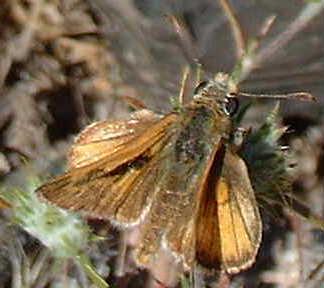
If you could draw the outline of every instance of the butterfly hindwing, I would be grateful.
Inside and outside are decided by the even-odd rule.
[[[197,254],[197,262],[206,267],[212,268],[220,265],[227,273],[236,273],[243,269],[248,267],[254,262],[261,239],[261,234],[262,230],[260,217],[255,198],[253,189],[249,180],[247,168],[242,159],[234,152],[228,149],[224,153],[223,162],[220,175],[216,175],[215,170],[211,170],[209,178],[204,185],[205,189],[201,196],[200,203],[200,207],[197,220],[197,240],[196,244]],[[216,162],[215,169],[219,169]]]
[[[218,218],[221,242],[222,258],[223,265],[226,271],[230,273],[235,273],[250,266],[254,262],[261,241],[262,229],[260,216],[253,189],[249,179],[247,168],[243,160],[235,153],[228,151],[225,156],[222,174],[217,187]]]

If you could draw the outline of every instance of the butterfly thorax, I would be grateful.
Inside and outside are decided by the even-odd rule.
[[[226,139],[228,139],[232,129],[231,120],[229,117],[218,112],[218,108],[217,104],[210,102],[208,106],[204,104],[206,103],[194,101],[188,105],[181,114],[181,122],[176,125],[181,125],[181,129],[178,129],[179,133],[176,136],[175,146],[176,160],[180,162],[187,162],[191,161],[193,162],[200,161],[210,154],[215,144],[219,141],[219,137]]]
[[[226,144],[229,140],[232,133],[232,125],[230,105],[230,100],[231,96],[227,93],[229,91],[225,81],[221,81],[211,80],[200,86],[195,92],[194,99],[179,112],[179,117],[176,126],[172,147],[173,147],[174,159],[170,174],[175,175],[177,180],[172,182],[171,186],[179,185],[180,180],[189,177],[200,177],[210,160],[215,150],[220,145]],[[184,181],[184,186],[187,184]]]

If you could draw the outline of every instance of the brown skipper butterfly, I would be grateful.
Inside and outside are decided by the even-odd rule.
[[[161,249],[168,249],[183,266],[185,270],[189,270],[197,264],[207,268],[218,268],[230,273],[236,273],[252,265],[255,259],[261,241],[262,225],[258,208],[245,163],[237,154],[237,145],[232,137],[236,130],[231,118],[238,108],[237,96],[252,96],[240,93],[227,75],[220,73],[214,79],[200,84],[196,89],[192,101],[180,108],[165,115],[159,115],[145,109],[134,112],[127,121],[104,121],[95,123],[86,127],[76,140],[69,155],[69,171],[37,189],[38,193],[49,202],[66,209],[82,212],[91,217],[110,220],[122,228],[139,225],[141,238],[135,253],[136,262],[142,266],[148,266]],[[306,99],[310,94],[296,93],[289,95],[277,95],[277,99],[289,96]]]

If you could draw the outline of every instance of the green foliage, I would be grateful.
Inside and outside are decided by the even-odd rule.
[[[275,109],[269,114],[265,121],[258,129],[248,134],[242,147],[241,156],[245,161],[249,169],[249,173],[258,201],[262,205],[267,203],[271,204],[275,203],[279,204],[285,202],[285,195],[290,194],[291,192],[292,179],[291,175],[292,169],[292,156],[279,144],[279,140],[286,130],[285,126],[280,128],[278,116],[279,105],[276,105]]]
[[[310,209],[301,201],[295,196],[292,189],[294,167],[294,156],[290,150],[286,147],[281,146],[279,140],[286,131],[286,127],[280,126],[278,113],[279,109],[279,104],[277,104],[273,111],[269,114],[265,121],[257,130],[253,131],[247,135],[241,149],[240,154],[248,166],[250,179],[255,191],[256,198],[260,206],[265,208],[270,206],[277,205],[287,208],[292,211],[305,218],[313,224],[324,230],[324,221],[312,213]]]
[[[171,97],[170,99],[170,103],[173,111],[181,113],[179,112],[182,112],[183,108],[181,103],[179,102],[179,98],[177,97]]]
[[[183,275],[180,280],[180,282],[181,288],[189,288],[191,287],[190,283],[190,279],[187,277],[186,277]]]

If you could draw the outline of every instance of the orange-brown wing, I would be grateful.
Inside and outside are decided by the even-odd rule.
[[[97,161],[100,159],[108,157],[119,149],[122,149],[131,140],[137,137],[145,131],[149,127],[158,122],[161,118],[160,116],[149,110],[144,109],[135,112],[131,114],[130,119],[125,121],[121,120],[117,120],[113,121],[107,120],[93,123],[85,128],[78,136],[71,148],[68,158],[68,169],[71,169],[87,165]]]
[[[162,168],[162,177],[158,183],[153,203],[146,218],[141,228],[141,240],[140,244],[135,251],[135,259],[138,264],[145,266],[153,260],[161,246],[171,251],[177,260],[183,263],[185,268],[192,268],[195,258],[195,213],[197,205],[197,196],[200,188],[205,181],[216,153],[222,145],[221,137],[219,133],[211,134],[211,129],[204,123],[200,121],[201,127],[197,126],[197,118],[193,117],[194,121],[190,121],[188,126],[183,126],[178,132],[171,142],[171,148],[163,150],[168,161],[161,163]],[[196,144],[205,143],[201,146]]]
[[[87,154],[80,150],[79,148],[84,146],[81,140],[77,147],[72,153],[74,153],[74,159],[70,164],[73,169],[59,177],[40,187],[38,191],[42,197],[54,204],[63,208],[84,212],[87,215],[99,218],[108,218],[116,221],[122,224],[131,224],[138,221],[141,215],[151,198],[150,193],[155,192],[151,189],[158,172],[159,153],[167,143],[170,136],[174,132],[172,127],[177,118],[177,114],[170,114],[156,122],[148,125],[139,132],[135,129],[137,131],[136,136],[130,137],[128,132],[125,134],[126,140],[122,142],[122,137],[108,137],[100,143],[98,150],[103,149],[105,143],[109,151],[103,150],[104,156],[91,152]],[[129,206],[132,201],[133,209],[128,209],[125,212],[124,206]],[[85,142],[85,146],[91,147],[92,143]],[[98,157],[95,161],[91,161],[92,157]],[[75,156],[78,152],[79,158]],[[82,162],[77,160],[82,158]],[[114,141],[112,145],[110,141]]]
[[[254,261],[260,244],[262,231],[262,225],[257,205],[252,187],[250,182],[246,165],[236,154],[229,150],[224,153],[223,165],[216,161],[204,186],[205,188],[201,196],[196,227],[196,256],[198,263],[205,267],[209,268],[220,267],[229,273],[236,273],[252,265]],[[219,176],[218,171],[222,171]]]
[[[195,211],[197,211],[198,205],[197,197],[198,197],[204,188],[204,184],[206,183],[212,172],[211,171],[213,168],[213,172],[220,172],[221,167],[216,168],[216,163],[221,164],[223,160],[224,145],[220,136],[217,142],[214,144],[213,151],[206,161],[205,168],[196,183],[191,182],[187,189],[188,194],[190,198],[183,201],[179,204],[179,210],[182,212],[178,214],[174,213],[173,221],[169,225],[163,240],[165,241],[164,246],[171,250],[174,256],[183,263],[185,270],[189,270],[193,268],[195,264],[196,218]]]

